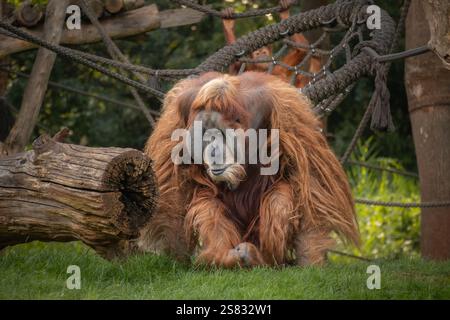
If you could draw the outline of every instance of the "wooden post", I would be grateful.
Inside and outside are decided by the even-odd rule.
[[[420,178],[421,195],[422,201],[450,201],[450,71],[445,69],[439,58],[433,53],[428,53],[406,60],[405,77],[409,108]],[[450,207],[443,207],[439,208],[423,208],[421,216],[421,251],[424,258],[440,260],[450,259]],[[418,47],[428,43],[430,36],[430,31],[425,16],[422,0],[413,0],[410,9],[406,24],[406,49]]]
[[[108,259],[125,256],[132,252],[134,248],[132,240],[137,238],[141,227],[150,219],[156,204],[157,190],[150,160],[143,153],[133,149],[111,148],[94,148],[60,143],[58,138],[52,139],[44,134],[33,143],[33,150],[0,158],[0,249],[8,246],[35,240],[46,241],[69,241],[80,240]]]
[[[49,78],[56,58],[56,54],[41,47],[38,51],[29,81],[24,92],[21,108],[15,123],[5,143],[6,149],[2,152],[10,154],[22,151],[30,139],[38,118],[40,109],[43,102]],[[59,43],[62,32],[68,0],[50,0],[47,6],[44,30],[44,39],[50,42]]]

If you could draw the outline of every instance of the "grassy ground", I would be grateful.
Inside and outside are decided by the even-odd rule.
[[[418,260],[379,261],[371,263],[352,261],[334,261],[322,268],[307,268],[289,267],[281,269],[227,270],[197,270],[190,266],[179,264],[168,258],[149,255],[134,257],[123,263],[112,263],[101,259],[86,247],[78,243],[63,244],[59,243],[47,244],[37,242],[5,249],[0,255],[0,299],[21,299],[25,298],[38,299],[431,299],[450,299],[450,263],[429,263]],[[378,264],[381,269],[381,290],[368,290],[366,284],[368,275],[366,271],[369,264]],[[81,290],[66,289],[67,269],[68,265],[78,265],[81,270]]]

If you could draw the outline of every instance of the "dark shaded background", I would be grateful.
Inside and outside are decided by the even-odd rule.
[[[40,116],[39,127],[35,129],[34,138],[44,132],[56,133],[61,127],[67,126],[74,132],[69,140],[74,143],[95,146],[110,146],[131,147],[141,149],[151,131],[146,119],[139,111],[103,102],[90,98],[60,90],[49,88]],[[120,48],[136,63],[158,68],[187,68],[194,67],[225,44],[220,19],[207,17],[199,25],[157,30],[144,35],[116,41]],[[396,131],[392,133],[377,133],[366,129],[365,138],[375,135],[372,143],[375,154],[380,157],[397,158],[406,169],[416,170],[415,157],[404,86],[403,59],[392,64],[388,85],[391,92],[391,105]],[[133,104],[135,103],[128,90],[124,85],[101,74],[63,59],[58,58],[51,77],[52,81]],[[338,154],[343,153],[353,134],[373,91],[372,80],[360,80],[356,88],[329,118],[328,125],[332,137],[330,141]],[[237,11],[249,10],[254,3],[262,7],[276,6],[277,1],[245,1],[239,0],[232,3],[223,1],[207,1],[217,9],[233,5]],[[36,50],[13,55],[13,70],[30,73]],[[12,80],[7,96],[8,101],[18,109],[26,81],[20,77]],[[236,23],[239,36],[271,22],[265,17],[240,20]],[[402,1],[374,1],[389,13],[397,22]],[[108,56],[102,44],[77,47],[82,50],[100,55]],[[148,1],[157,4],[160,10],[177,7],[168,1]],[[159,102],[151,97],[147,97],[146,102],[149,107],[156,110],[160,108]],[[314,1],[302,1],[290,12],[294,13],[302,10],[302,3],[311,5]],[[170,83],[163,83],[166,90],[170,88]],[[399,50],[404,48],[402,38]]]

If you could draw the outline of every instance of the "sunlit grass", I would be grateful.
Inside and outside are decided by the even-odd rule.
[[[202,270],[178,263],[169,258],[150,255],[135,256],[123,262],[107,262],[80,243],[59,243],[45,244],[37,242],[6,249],[0,257],[0,299],[195,299],[432,299],[450,298],[450,263],[427,263],[417,259],[373,262],[381,267],[381,290],[369,290],[366,285],[368,263],[354,261],[350,263],[340,262],[331,262],[324,268],[309,268],[290,267],[275,269],[259,268],[252,270]],[[66,272],[69,265],[78,265],[81,270],[81,290],[70,290],[66,288],[66,281],[69,276]]]

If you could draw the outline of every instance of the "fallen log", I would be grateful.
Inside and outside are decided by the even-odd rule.
[[[34,143],[31,151],[0,158],[0,249],[4,247],[36,240],[45,241],[67,241],[80,240],[91,247],[104,257],[108,259],[127,256],[134,250],[133,239],[137,238],[140,228],[149,220],[156,205],[157,190],[150,160],[142,153],[136,150],[119,148],[94,148],[62,143],[58,141],[63,134],[55,138],[45,135],[38,138]]]
[[[145,33],[160,28],[167,28],[188,25],[200,22],[206,14],[190,9],[180,9],[166,10],[159,12],[156,5],[153,4],[129,11],[127,11],[105,18],[100,21],[106,31],[111,38],[116,39],[129,37]],[[83,23],[80,30],[64,30],[61,38],[60,43],[64,45],[77,45],[94,43],[103,40],[94,26],[88,23]],[[12,54],[32,49],[37,47],[36,45],[19,39],[0,35],[0,58]],[[24,30],[42,39],[43,35],[42,25],[32,29],[23,28]]]

